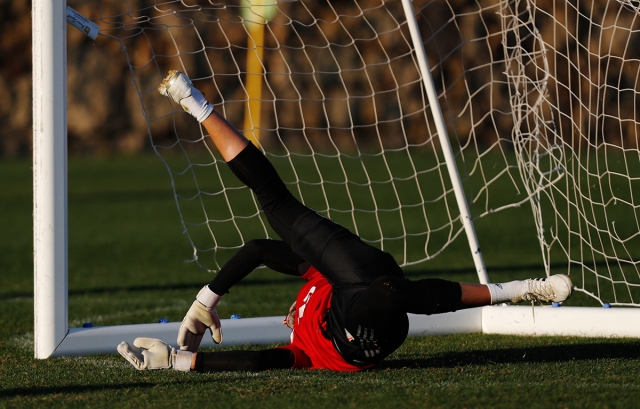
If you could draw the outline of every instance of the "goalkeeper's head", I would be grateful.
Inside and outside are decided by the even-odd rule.
[[[292,330],[294,329],[294,326],[296,314],[296,302],[294,302],[291,306],[286,316],[283,320],[283,324],[288,327]]]

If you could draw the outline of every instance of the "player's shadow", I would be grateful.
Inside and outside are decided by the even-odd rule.
[[[389,358],[377,366],[381,369],[418,368],[449,368],[473,365],[484,366],[499,364],[526,363],[562,362],[580,360],[617,359],[640,360],[640,341],[634,340],[628,342],[623,342],[613,345],[609,343],[597,343],[549,346],[542,346],[527,348],[513,348],[490,350],[479,350],[456,352],[450,352],[427,357],[409,357]]]
[[[80,393],[85,393],[89,392],[111,390],[119,390],[133,388],[152,388],[157,386],[157,383],[143,382],[139,383],[112,384],[108,385],[104,384],[100,385],[71,385],[47,387],[12,388],[12,389],[0,390],[0,398],[7,398],[19,396],[29,396],[31,397],[39,395],[59,394]]]
[[[29,397],[64,394],[62,395],[70,394],[100,392],[107,390],[115,391],[131,389],[141,389],[156,388],[161,385],[163,386],[174,385],[182,385],[186,381],[183,380],[150,382],[136,382],[112,384],[76,385],[69,385],[61,386],[17,388],[0,390],[0,399],[21,396],[27,396]],[[211,380],[208,376],[197,379],[190,377],[188,381],[190,385],[205,384],[211,384]],[[227,379],[217,379],[216,383],[225,382],[236,382],[240,377],[235,377]],[[246,378],[254,379],[247,376]]]

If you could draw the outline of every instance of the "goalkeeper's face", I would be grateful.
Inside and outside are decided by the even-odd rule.
[[[283,324],[288,327],[292,330],[294,329],[294,325],[296,313],[296,302],[294,302],[291,306],[288,313],[284,319]]]

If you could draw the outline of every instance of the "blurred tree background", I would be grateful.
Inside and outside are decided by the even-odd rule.
[[[559,91],[551,96],[569,120],[556,119],[563,139],[570,141],[579,130],[589,138],[637,148],[637,94],[640,51],[635,13],[623,9],[615,1],[537,0],[535,12],[536,25],[550,52],[551,69],[556,71]],[[73,154],[137,153],[150,148],[148,124],[141,112],[142,107],[122,45],[126,46],[132,65],[143,64],[151,58],[148,44],[156,29],[151,22],[138,22],[136,30],[127,31],[125,21],[151,17],[156,13],[153,0],[69,0],[68,4],[123,41],[101,36],[94,42],[72,27],[68,26],[68,119],[69,151]],[[464,145],[472,136],[479,145],[509,140],[513,123],[510,113],[508,89],[504,76],[505,66],[487,63],[504,59],[500,0],[495,0],[414,1],[437,87],[447,92],[446,118]],[[4,95],[0,100],[0,155],[4,157],[29,156],[31,151],[31,4],[22,0],[6,0],[0,3],[1,51],[0,83]],[[377,8],[382,0],[343,1],[307,0],[301,2],[279,2],[281,11],[270,24],[265,43],[267,51],[283,43],[297,47],[302,40],[312,43],[318,39],[318,34],[338,30],[336,42],[369,35],[361,20],[350,18],[366,7]],[[342,78],[330,75],[324,76],[326,97],[339,99],[368,95],[373,91],[365,79],[380,58],[379,41],[362,41],[338,57],[346,63],[355,55],[373,66],[366,71],[343,72]],[[340,128],[355,125],[363,135],[370,133],[369,125],[397,116],[397,108],[391,106],[381,109],[381,101],[368,102],[367,98],[351,98],[347,109],[343,102],[325,106],[332,111],[333,127]],[[242,29],[227,31],[223,42],[213,26],[207,34],[215,41],[237,45],[237,58],[210,58],[215,72],[236,73],[246,45],[246,32]],[[403,68],[401,54],[410,51],[400,36],[388,36],[386,47],[398,50],[392,72],[379,73],[375,91],[392,90],[396,78],[412,78],[416,73]],[[300,120],[310,129],[325,129],[329,125],[319,109],[308,108],[301,117],[292,116],[289,123],[276,124],[268,112],[264,115],[265,145],[272,143],[268,130],[299,127]],[[282,76],[269,79],[273,87],[262,110],[273,109],[275,98],[287,98],[292,91]],[[420,91],[402,95],[405,112],[420,112],[425,104]],[[237,74],[237,86],[221,90],[221,94],[241,102],[247,98],[240,84],[243,75]],[[153,44],[153,54],[173,54],[175,45],[165,37]],[[283,69],[279,53],[265,52],[264,63],[267,68]],[[242,124],[243,109],[240,103],[224,112],[233,123]],[[413,125],[409,114],[404,123],[410,139],[423,119]],[[317,76],[300,77],[299,87],[312,87]],[[283,68],[310,72],[321,67],[305,68],[306,61],[292,62],[299,66]],[[231,0],[225,3],[201,2],[208,7],[238,5],[240,0]],[[390,130],[390,147],[404,143],[399,135]],[[596,97],[586,101],[582,96],[590,88],[597,88]],[[385,2],[389,9],[399,11],[401,7],[399,0]],[[207,77],[207,69],[198,71],[201,64],[194,60],[194,72]],[[337,19],[335,9],[339,9],[341,24],[324,24]],[[126,16],[127,10],[145,9],[143,13]],[[236,17],[232,9],[225,11],[231,21]],[[586,48],[594,53],[579,53],[575,50]],[[331,136],[341,143],[339,131]],[[183,1],[188,6],[197,5],[196,1]],[[586,110],[595,110],[596,115],[585,115]],[[358,143],[368,144],[364,136]],[[400,28],[407,38],[406,26]],[[491,109],[498,114],[487,115]]]

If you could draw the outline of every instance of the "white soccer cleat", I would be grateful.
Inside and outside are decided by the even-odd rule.
[[[176,70],[170,70],[168,74],[164,79],[157,89],[160,94],[164,96],[170,97],[179,104],[181,100],[192,95],[193,83],[184,73]]]
[[[573,285],[571,280],[567,275],[559,274],[544,278],[527,279],[525,282],[528,288],[525,291],[520,297],[515,297],[512,302],[517,303],[522,301],[543,302],[563,302],[571,296],[573,289]]]
[[[203,95],[198,89],[194,87],[192,82],[186,74],[176,70],[170,70],[168,74],[164,79],[157,89],[160,94],[171,98],[180,105],[188,113],[195,117],[199,122],[203,122],[213,111],[213,106],[205,99]]]

